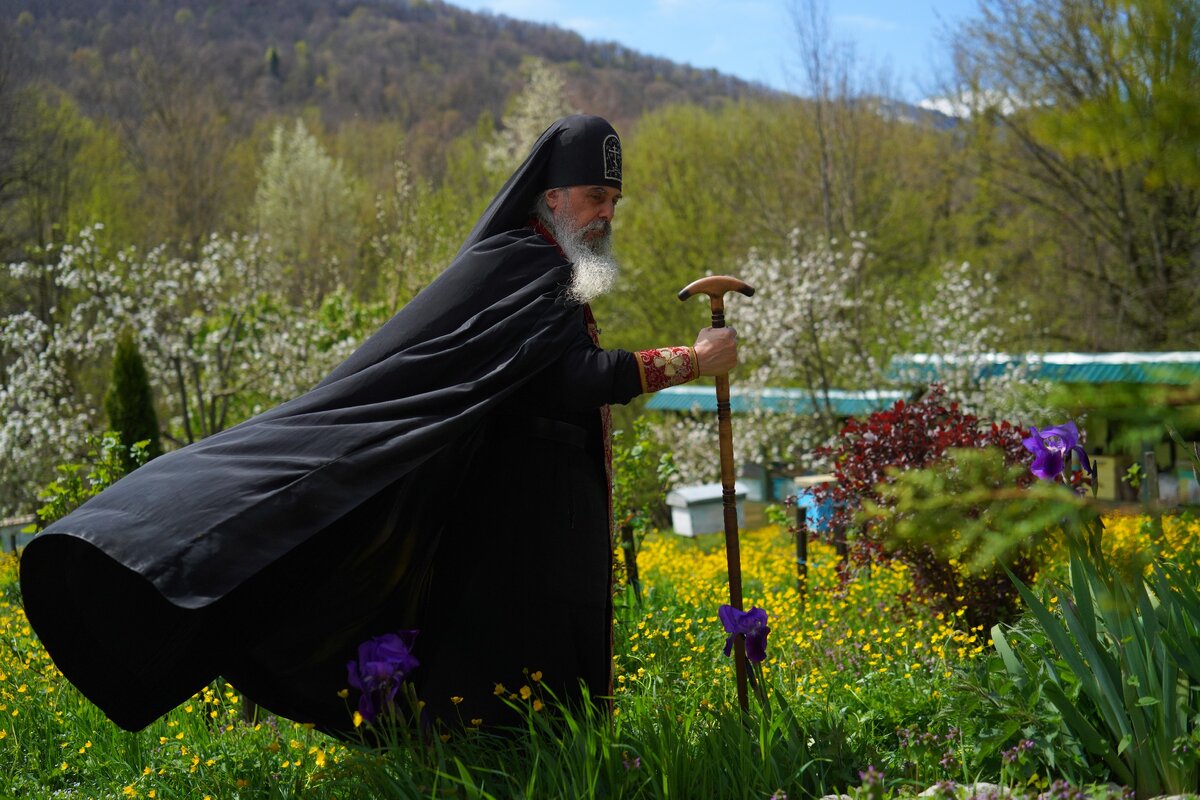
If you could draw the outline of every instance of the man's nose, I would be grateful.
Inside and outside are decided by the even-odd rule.
[[[615,212],[615,204],[611,201],[605,201],[601,206],[597,216],[598,218],[606,221],[610,221],[613,219]]]

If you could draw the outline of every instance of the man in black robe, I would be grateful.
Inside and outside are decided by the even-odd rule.
[[[610,405],[706,374],[726,372],[737,362],[733,330],[702,330],[695,344],[635,352],[601,349],[588,301],[611,284],[610,223],[621,194],[621,147],[616,131],[599,117],[573,115],[551,125],[484,213],[449,268],[312,391],[224,432],[153,460],[48,528],[24,550],[20,579],[27,616],[63,674],[120,726],[136,731],[220,675],[268,710],[336,733],[350,728],[347,669],[361,642],[385,634],[417,629],[411,654],[420,664],[406,676],[424,703],[426,721],[455,725],[511,720],[498,692],[538,679],[564,702],[611,693]]]

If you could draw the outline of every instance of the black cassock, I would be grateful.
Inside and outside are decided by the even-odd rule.
[[[504,707],[492,693],[496,682],[515,690],[534,670],[559,695],[576,696],[580,679],[594,696],[609,692],[611,538],[599,406],[626,402],[642,390],[633,354],[600,350],[587,333],[584,307],[564,298],[572,270],[555,245],[526,227],[476,240],[443,273],[314,390],[240,425],[152,461],[40,533],[22,554],[21,583],[27,616],[62,673],[120,726],[139,730],[219,675],[270,711],[335,732],[347,730],[355,699],[338,697],[359,642],[382,633],[418,628],[414,654],[422,663],[410,676],[432,719],[503,721]]]

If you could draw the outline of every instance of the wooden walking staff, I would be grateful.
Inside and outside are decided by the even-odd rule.
[[[716,386],[723,511],[730,590],[730,605],[740,611],[744,610],[741,583],[739,538],[736,503],[734,458],[733,453],[728,373],[715,376]],[[710,276],[692,282],[678,293],[679,300],[686,300],[697,294],[709,295],[711,306],[711,328],[725,328],[724,309],[724,295],[730,291],[736,291],[748,297],[754,294],[755,289],[739,279],[727,276]],[[735,635],[733,648],[739,705],[743,711],[748,710],[746,657],[743,634]]]

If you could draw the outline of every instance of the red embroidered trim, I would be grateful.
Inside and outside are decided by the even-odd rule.
[[[611,408],[607,404],[600,407],[600,416],[604,463],[607,487],[607,510],[611,557],[616,558],[616,548],[612,543],[615,532],[612,500],[613,496],[613,460],[612,437],[613,426]],[[612,604],[613,590],[613,570],[610,562],[610,581],[608,599],[609,630],[608,635],[608,709],[612,713],[615,694],[613,664],[614,641]],[[589,304],[583,305],[587,331],[595,346],[599,347],[600,331]]]
[[[655,392],[667,387],[681,384],[692,380],[698,376],[698,367],[695,352],[691,347],[674,346],[641,351],[635,354],[639,370],[643,392]]]
[[[555,245],[561,255],[565,256],[563,249],[549,229],[544,225],[540,219],[534,217],[529,221],[528,226],[550,243]]]

